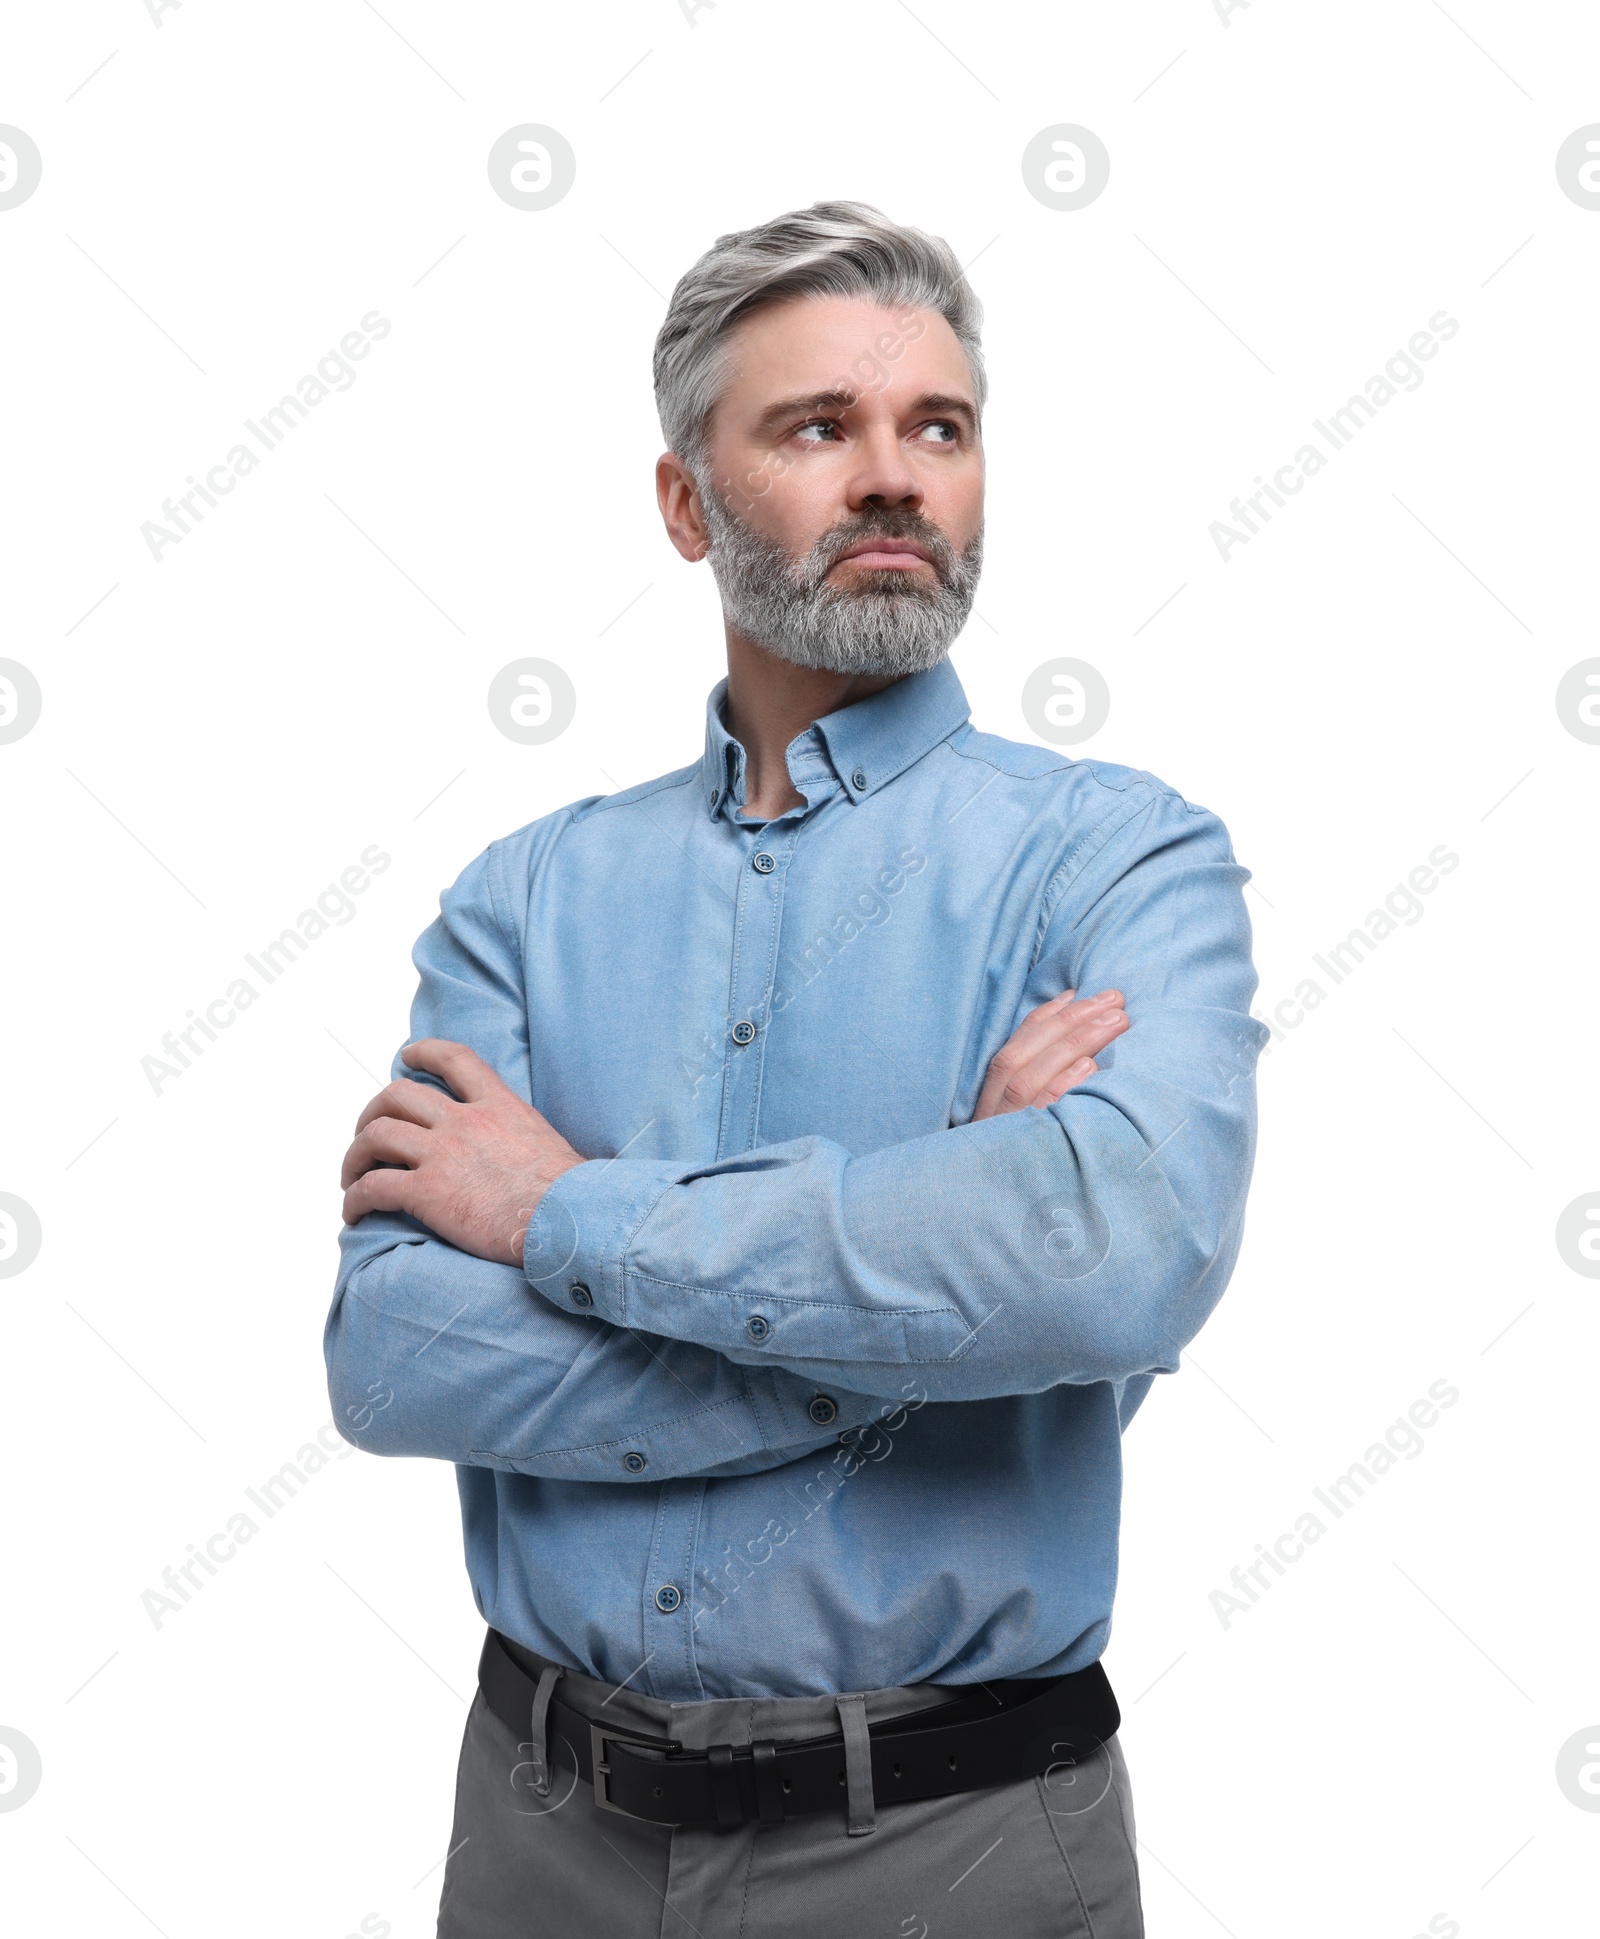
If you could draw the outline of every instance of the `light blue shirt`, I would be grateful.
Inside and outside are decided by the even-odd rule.
[[[1247,1013],[1256,985],[1243,883],[1224,824],[1149,774],[978,733],[948,662],[815,722],[786,751],[800,806],[762,823],[741,820],[746,760],[711,695],[702,758],[654,782],[571,805],[493,843],[463,871],[417,944],[412,1034],[467,1042],[587,1158],[552,1187],[528,1229],[523,1270],[470,1257],[404,1216],[373,1214],[347,1229],[325,1347],[336,1419],[358,1447],[457,1463],[469,1574],[480,1613],[510,1638],[580,1671],[670,1700],[808,1694],[1070,1672],[1098,1659],[1109,1635],[1117,1566],[1122,1434],[1158,1372],[1171,1372],[1223,1292],[1238,1250],[1255,1139],[1254,1064],[1268,1031]],[[989,1061],[1030,1008],[1067,987],[1124,991],[1130,1025],[1091,1078],[1052,1105],[970,1123]]]

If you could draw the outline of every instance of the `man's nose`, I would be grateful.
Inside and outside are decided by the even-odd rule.
[[[920,481],[909,463],[894,427],[883,425],[870,430],[857,441],[857,462],[849,482],[849,502],[852,512],[874,507],[920,508],[923,497]]]

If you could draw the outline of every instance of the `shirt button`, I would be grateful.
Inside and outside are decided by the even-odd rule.
[[[864,770],[856,769],[851,778],[853,787],[859,791],[865,791],[868,785],[868,778]]]
[[[631,1450],[622,1457],[622,1464],[628,1472],[635,1474],[643,1472],[647,1466],[647,1458],[641,1453]]]
[[[755,1023],[745,1020],[734,1025],[730,1033],[732,1041],[737,1045],[744,1046],[753,1041],[757,1033]]]
[[[824,1395],[816,1395],[808,1405],[808,1414],[812,1421],[819,1426],[829,1426],[837,1417],[837,1406],[831,1398]]]
[[[771,1330],[770,1322],[762,1315],[754,1315],[746,1323],[746,1332],[751,1339],[759,1344],[769,1337]]]
[[[571,1299],[574,1305],[581,1308],[590,1308],[593,1302],[591,1292],[587,1285],[581,1282],[573,1282],[569,1289]]]
[[[767,874],[771,873],[777,866],[775,857],[767,851],[757,851],[752,858],[752,866],[758,873]]]
[[[715,811],[721,797],[719,790],[712,790],[709,796],[708,805],[711,810]]]
[[[655,1605],[661,1613],[668,1614],[676,1612],[683,1602],[680,1590],[671,1583],[660,1586],[654,1596]]]

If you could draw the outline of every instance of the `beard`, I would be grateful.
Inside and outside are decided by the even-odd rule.
[[[797,560],[780,544],[763,538],[727,507],[713,489],[700,494],[710,534],[709,556],[727,620],[750,641],[795,665],[829,672],[901,676],[930,669],[945,657],[970,615],[981,568],[982,526],[959,555],[939,528],[917,511],[906,508],[870,509],[829,529]],[[925,550],[936,575],[932,585],[917,568],[858,571],[848,587],[830,584],[827,575],[845,552],[874,537],[913,541]]]

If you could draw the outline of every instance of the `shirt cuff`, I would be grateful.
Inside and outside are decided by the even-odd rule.
[[[589,1160],[563,1173],[545,1194],[525,1234],[523,1270],[531,1286],[562,1311],[588,1314],[619,1326],[640,1325],[645,1332],[657,1332],[648,1320],[634,1321],[628,1316],[624,1261],[637,1232],[663,1194],[681,1180],[681,1168],[669,1161]],[[743,1366],[745,1392],[765,1449],[813,1447],[890,1414],[902,1403],[817,1385],[778,1366]]]
[[[523,1255],[524,1274],[537,1290],[564,1310],[590,1313],[616,1324],[627,1324],[623,1261],[635,1234],[659,1198],[678,1181],[680,1168],[668,1161],[596,1159],[582,1163],[562,1174],[545,1194],[526,1231]]]

